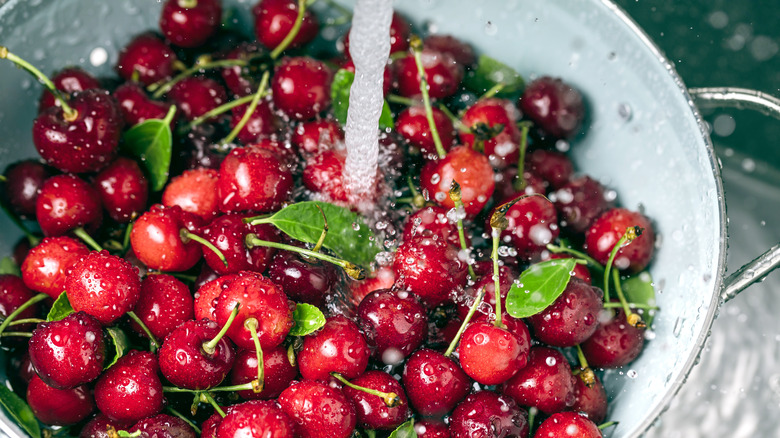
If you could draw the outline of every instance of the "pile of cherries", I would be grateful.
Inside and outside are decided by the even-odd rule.
[[[645,327],[635,310],[604,300],[600,277],[606,264],[626,275],[643,271],[651,260],[655,243],[652,225],[641,213],[614,206],[615,194],[587,175],[577,174],[563,150],[581,134],[585,108],[581,94],[558,78],[538,77],[510,100],[496,86],[481,97],[464,86],[479,61],[468,44],[449,35],[431,35],[421,41],[404,18],[395,14],[390,31],[392,47],[383,85],[396,125],[380,134],[381,162],[375,199],[381,218],[368,219],[388,244],[365,280],[351,280],[335,265],[295,250],[327,251],[292,239],[270,224],[250,225],[250,219],[311,198],[349,207],[342,126],[331,115],[331,83],[337,68],[353,70],[347,32],[339,55],[316,60],[307,46],[326,24],[295,0],[262,0],[254,7],[255,41],[223,26],[220,0],[166,0],[157,32],[139,34],[122,49],[115,69],[122,81],[99,80],[79,68],[64,68],[51,79],[57,93],[43,92],[31,137],[42,159],[17,162],[5,171],[5,203],[17,218],[36,220],[43,238],[32,235],[18,244],[13,255],[22,275],[0,274],[0,312],[5,318],[0,339],[10,358],[9,380],[41,423],[54,427],[54,435],[80,433],[81,437],[195,437],[303,437],[385,436],[411,420],[417,437],[598,437],[608,409],[599,369],[625,367],[641,353]],[[506,311],[506,295],[522,270],[543,260],[568,257],[580,259],[564,292],[546,309],[526,319],[513,318]],[[144,161],[119,153],[124,132],[146,120],[165,120],[174,107],[172,176],[161,191],[153,191]],[[306,336],[291,336],[300,302],[318,307],[327,318],[322,327]],[[64,290],[73,312],[59,320],[41,321]],[[125,331],[131,347],[116,361],[116,331]],[[489,253],[494,230],[502,248],[496,272]],[[18,59],[3,47],[0,58]]]

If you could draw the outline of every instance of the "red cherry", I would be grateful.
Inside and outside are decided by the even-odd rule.
[[[644,330],[634,327],[627,323],[625,315],[622,309],[605,309],[599,316],[599,326],[590,338],[581,344],[582,350],[588,362],[592,367],[611,368],[619,368],[632,362],[642,351],[644,344]]]
[[[580,344],[591,336],[598,327],[598,317],[603,305],[601,297],[602,291],[583,282],[578,279],[572,278],[560,296],[546,309],[528,318],[529,323],[533,327],[536,338],[549,345],[560,347],[570,347]]]
[[[569,182],[574,172],[573,165],[570,159],[565,154],[555,151],[551,151],[539,149],[533,151],[526,155],[525,166],[528,171],[546,181],[548,185],[555,189],[561,188]]]
[[[466,213],[472,216],[476,215],[489,202],[495,187],[494,174],[488,158],[484,155],[465,146],[456,146],[450,150],[446,157],[440,160],[428,162],[421,171],[421,186],[431,200],[446,208],[453,208],[454,204],[450,198],[449,193],[453,180],[458,182],[461,187],[462,199]]]
[[[69,301],[75,311],[84,311],[93,316],[105,325],[109,325],[135,307],[139,297],[141,286],[138,269],[125,260],[110,254],[106,251],[92,252],[82,259],[73,269],[66,281],[66,288]]]
[[[95,403],[87,386],[80,386],[69,389],[58,389],[48,386],[37,376],[34,376],[27,387],[27,402],[36,418],[45,424],[62,426],[75,424],[86,418],[94,409]]]
[[[251,390],[238,391],[239,396],[246,400],[257,399],[275,399],[287,388],[298,374],[298,366],[290,364],[286,347],[281,345],[270,349],[263,350],[263,389],[259,394]],[[255,350],[240,350],[237,354],[231,373],[231,384],[238,385],[251,382],[258,378],[258,369],[257,354]]]
[[[97,228],[102,220],[102,212],[99,193],[83,180],[73,175],[57,175],[46,180],[36,202],[36,216],[44,234],[48,236],[59,236],[79,227]]]
[[[168,40],[179,47],[192,48],[203,45],[210,37],[216,33],[221,24],[222,8],[220,0],[167,0],[163,7],[159,22],[162,32]]]
[[[306,303],[322,307],[328,302],[333,300],[333,296],[339,283],[339,274],[337,269],[334,265],[324,262],[315,262],[302,259],[298,254],[287,251],[279,251],[272,259],[268,268],[268,275],[271,280],[280,286],[287,296],[294,301]]]
[[[133,311],[149,330],[157,339],[163,339],[178,326],[186,321],[193,319],[193,298],[187,286],[173,276],[163,274],[147,275],[142,281],[139,298]],[[138,324],[133,321],[131,325],[139,333],[145,333]]]
[[[114,162],[104,169],[96,176],[95,185],[103,205],[111,218],[120,223],[128,223],[145,209],[148,196],[148,183],[146,178],[137,163],[130,159],[119,157]]]
[[[601,424],[605,419],[607,414],[608,404],[606,392],[599,378],[595,376],[595,381],[589,388],[580,377],[575,377],[575,387],[574,385],[575,402],[571,409],[576,412],[582,412],[586,414],[590,420],[597,424]]]
[[[312,118],[329,107],[331,102],[330,90],[332,78],[332,73],[329,67],[320,61],[307,57],[296,57],[292,58],[285,58],[277,66],[271,82],[273,100],[277,108],[293,119],[307,120]]]
[[[422,65],[427,78],[429,97],[435,99],[441,99],[451,96],[457,91],[464,76],[464,69],[462,65],[458,64],[450,54],[437,51],[428,48],[424,48],[421,54]],[[408,53],[405,57],[398,59],[395,63],[395,71],[397,79],[397,86],[399,94],[406,97],[416,97],[421,96],[420,86],[421,82],[414,56]]]
[[[224,288],[232,281],[238,277],[236,274],[221,276],[202,285],[194,295],[195,300],[194,307],[195,320],[208,319],[213,321],[217,321],[216,312],[216,304]]]
[[[170,206],[178,205],[184,211],[195,214],[207,221],[216,216],[219,211],[219,200],[217,191],[219,174],[215,169],[197,168],[196,169],[186,170],[180,175],[173,178],[167,185],[163,193],[162,200],[163,205]]]
[[[168,438],[197,438],[197,435],[193,429],[187,422],[180,418],[164,414],[160,414],[143,419],[134,425],[126,432],[132,433],[141,432],[141,437]]]
[[[30,250],[21,267],[23,281],[28,288],[37,292],[45,293],[56,299],[65,289],[66,278],[77,263],[91,251],[81,242],[69,237],[55,237],[53,238],[44,238],[39,245]]]
[[[345,203],[349,201],[344,174],[344,170],[346,158],[346,153],[342,150],[323,150],[307,160],[307,164],[303,174],[303,182],[306,187],[313,192],[321,194],[333,201]]]
[[[208,78],[198,77],[188,77],[176,83],[168,93],[168,97],[175,102],[183,115],[190,121],[201,116],[210,111],[220,106],[228,101],[227,95],[224,87],[214,80]]]
[[[427,206],[420,209],[407,218],[403,233],[403,240],[407,241],[418,238],[438,238],[444,240],[457,247],[460,247],[460,241],[456,222],[450,220],[448,215],[449,211],[445,208],[437,206]],[[471,244],[470,243],[467,236],[467,245]]]
[[[127,81],[132,81],[134,74],[143,85],[149,85],[166,79],[172,76],[177,58],[173,50],[161,39],[152,33],[144,33],[136,37],[120,52],[116,68],[118,75]]]
[[[420,149],[424,156],[435,155],[437,152],[424,107],[420,106],[411,106],[402,111],[398,116],[395,123],[395,128],[398,133],[412,145]],[[432,108],[433,119],[443,147],[447,152],[455,141],[455,130],[452,122],[446,114],[437,108]]]
[[[227,414],[219,423],[215,437],[220,438],[233,438],[237,437],[252,438],[289,438],[294,436],[295,424],[291,418],[275,402],[254,400],[232,406],[228,409]]]
[[[158,376],[159,369],[155,355],[147,352],[132,351],[120,359],[99,378],[95,387],[95,402],[100,410],[109,418],[117,421],[131,423],[160,412],[163,408],[164,401],[162,385]]]
[[[503,168],[517,163],[519,156],[519,146],[521,139],[521,133],[516,124],[519,115],[515,107],[507,100],[492,98],[480,100],[467,109],[461,118],[461,122],[464,126],[472,131],[488,128],[498,131],[499,125],[503,126],[500,131],[490,138],[482,140],[483,153],[490,158],[491,163],[498,168]],[[460,137],[465,145],[474,148],[480,139],[473,133],[467,131],[460,133]]]
[[[612,207],[612,202],[606,198],[605,189],[601,184],[587,176],[585,176],[571,181],[563,186],[554,193],[555,206],[560,215],[562,226],[577,233],[584,233],[595,219],[604,212]]]
[[[213,351],[207,351],[203,345],[214,339],[220,331],[220,327],[214,321],[206,320],[194,321],[190,320],[180,325],[166,337],[158,354],[159,365],[163,376],[177,387],[195,390],[204,390],[219,385],[224,379],[232,367],[235,357],[235,350],[229,341],[224,337],[213,347]]]
[[[112,94],[118,103],[121,114],[127,126],[134,126],[148,119],[164,119],[169,109],[170,105],[163,102],[152,100],[148,97],[142,87],[133,82],[128,82],[118,87]]]
[[[381,267],[367,276],[366,280],[354,281],[349,284],[349,299],[356,308],[362,300],[370,293],[377,290],[391,288],[395,282],[395,274],[393,270],[387,267]]]
[[[477,382],[487,385],[496,385],[506,381],[527,364],[530,345],[527,339],[517,337],[509,330],[487,323],[477,322],[469,325],[463,333],[458,348],[460,362],[464,372]]]
[[[268,150],[256,147],[234,148],[223,161],[220,168],[218,184],[218,191],[220,200],[220,210],[224,212],[235,212],[246,211],[265,212],[272,211],[280,207],[288,198],[292,191],[293,185],[293,180],[291,172],[274,153]]]
[[[278,401],[283,411],[292,418],[296,425],[296,436],[304,436],[312,438],[347,438],[352,436],[357,421],[354,406],[340,390],[330,387],[323,383],[309,380],[305,380],[288,387],[280,396]]]
[[[181,229],[196,229],[200,224],[199,217],[183,211],[177,206],[167,207],[157,204],[135,221],[131,233],[130,239],[133,250],[140,261],[150,269],[173,272],[185,271],[191,268],[198,262],[202,255],[200,244],[192,240],[184,241],[181,236]]]
[[[50,78],[56,89],[63,91],[67,95],[83,91],[89,89],[100,88],[100,82],[90,74],[78,67],[66,67]],[[49,90],[44,90],[40,98],[38,110],[39,113],[51,107],[55,106],[59,107],[60,103]]]
[[[366,340],[356,324],[342,315],[338,315],[328,319],[324,327],[315,334],[304,338],[303,348],[297,357],[301,374],[305,379],[326,381],[330,379],[330,372],[338,372],[348,379],[354,379],[364,372],[368,364],[370,353]]]
[[[223,80],[231,92],[239,97],[247,96],[256,92],[260,78],[253,74],[249,66],[231,66],[222,68],[221,75]],[[237,59],[246,61],[250,61],[255,58],[264,55],[265,51],[263,47],[256,43],[241,42],[226,54],[224,59]]]
[[[409,41],[411,34],[411,27],[405,19],[399,14],[394,12],[392,18],[390,29],[390,53],[402,52],[407,50],[409,46]],[[349,43],[350,32],[348,30],[344,38],[344,52],[347,57],[350,58]]]
[[[240,130],[236,138],[240,142],[244,144],[249,144],[256,141],[261,138],[266,137],[277,131],[277,120],[271,109],[269,101],[262,99],[258,104],[250,116],[244,127]],[[236,127],[249,109],[249,104],[244,104],[236,107],[231,111],[230,124],[231,129]]]
[[[251,233],[263,240],[276,242],[280,240],[278,231],[274,226],[267,224],[253,226],[242,222],[246,215],[231,213],[216,218],[200,230],[199,234],[214,245],[223,255],[227,261],[227,267],[213,251],[204,252],[205,261],[216,273],[221,275],[243,271],[249,271],[264,272],[276,250],[272,248],[259,246],[248,249],[245,244],[245,237]]]
[[[596,424],[585,416],[575,412],[560,412],[552,415],[540,424],[532,437],[537,438],[602,438],[602,435]]]
[[[36,202],[41,189],[47,179],[51,176],[49,168],[38,161],[34,160],[26,160],[15,163],[8,167],[4,174],[5,178],[6,192],[7,198],[12,210],[22,217],[34,217],[36,213]]]
[[[383,430],[394,430],[411,416],[411,411],[409,407],[407,398],[399,382],[386,372],[376,370],[368,371],[350,382],[355,385],[386,393],[395,393],[401,402],[395,407],[388,407],[383,399],[377,395],[369,394],[363,391],[346,386],[342,390],[344,394],[351,401],[355,408],[358,426],[366,429]]]
[[[642,234],[631,242],[619,249],[613,262],[615,268],[632,272],[639,272],[645,269],[652,258],[654,252],[655,236],[653,226],[643,214],[623,208],[614,208],[605,212],[595,220],[585,234],[585,248],[588,254],[605,266],[612,250],[617,243],[624,235],[627,228],[637,226],[642,229]]]
[[[467,264],[458,257],[458,248],[440,239],[419,237],[402,243],[394,256],[393,269],[400,285],[418,296],[430,307],[434,307],[451,299],[452,292],[465,283],[467,272]]]
[[[255,18],[255,34],[259,42],[269,49],[275,49],[288,35],[296,22],[299,11],[297,2],[293,0],[261,0],[255,6],[252,11]],[[306,10],[304,14],[297,34],[288,47],[292,48],[301,47],[315,38],[319,29],[319,23],[317,17],[310,10]]]
[[[429,349],[421,349],[414,353],[406,363],[403,374],[402,381],[412,407],[422,416],[441,416],[452,410],[469,392],[471,381],[456,362],[440,353]]]
[[[507,167],[496,174],[496,186],[493,197],[498,204],[502,204],[523,195],[530,195],[536,193],[544,195],[547,191],[547,183],[537,176],[527,171],[523,171],[523,178],[526,186],[520,191],[516,190],[515,185],[517,178],[517,167]]]
[[[546,347],[536,346],[531,348],[527,365],[518,372],[502,386],[502,392],[512,397],[520,406],[532,406],[547,414],[551,414],[563,411],[574,404],[574,377],[564,356],[558,351]]]
[[[490,391],[484,390],[469,395],[456,407],[451,416],[449,429],[453,436],[466,438],[495,437],[527,437],[530,429],[527,412],[519,407],[513,399],[505,395],[500,395]]]
[[[4,317],[8,316],[33,297],[34,293],[26,286],[21,278],[11,274],[0,274],[0,314]],[[23,319],[34,318],[37,314],[37,306],[33,305],[21,312],[15,319]],[[27,331],[32,329],[32,324],[24,324],[16,327],[20,331]]]
[[[306,121],[298,125],[292,135],[291,142],[304,152],[312,154],[322,151],[326,149],[331,149],[340,143],[344,141],[344,135],[340,125],[337,121],[330,119],[322,119],[318,120]]]
[[[386,364],[397,364],[401,362],[422,344],[427,334],[427,317],[425,309],[416,296],[405,291],[394,291],[389,288],[372,292],[361,301],[357,311],[359,322],[365,333],[369,344],[374,348],[374,356]]]
[[[115,430],[124,430],[131,425],[128,423],[122,423],[112,420],[100,412],[82,428],[78,438],[112,438],[109,432],[109,427]]]
[[[217,431],[223,417],[217,412],[215,412],[201,424],[201,438],[217,438]]]
[[[582,97],[578,91],[559,79],[555,79],[548,76],[543,76],[527,85],[518,104],[525,116],[532,120],[548,133],[557,138],[571,138],[578,132],[585,115],[585,110]]]
[[[523,260],[538,260],[543,252],[546,251],[546,245],[553,242],[558,236],[560,232],[555,209],[551,202],[542,196],[528,196],[519,200],[508,209],[505,216],[508,222],[508,227],[502,233],[503,238],[509,237],[517,253],[517,257]]]
[[[440,420],[434,419],[424,419],[414,422],[414,428],[418,438],[451,438],[451,435],[447,425]]]
[[[468,44],[450,35],[430,35],[423,40],[424,47],[451,55],[455,59],[457,63],[466,66],[470,66],[476,63],[477,59],[472,47]]]

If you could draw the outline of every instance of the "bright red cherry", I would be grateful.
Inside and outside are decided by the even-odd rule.
[[[255,34],[259,42],[269,49],[275,49],[288,35],[296,22],[299,11],[297,2],[293,0],[262,0],[255,5],[252,11],[255,18]],[[297,34],[288,47],[292,48],[301,47],[315,38],[319,29],[319,23],[317,17],[310,10],[306,10],[304,14]]]
[[[457,181],[461,188],[462,200],[466,214],[473,216],[483,209],[490,199],[495,187],[494,174],[491,164],[486,156],[465,146],[456,146],[450,150],[446,157],[440,160],[428,162],[421,171],[421,186],[431,200],[446,208],[453,208],[454,204],[449,195],[453,180]]]
[[[161,39],[152,33],[144,33],[134,38],[120,53],[116,68],[118,75],[127,81],[132,81],[135,74],[142,85],[150,85],[156,82],[164,80],[172,76],[177,58],[173,50]]]
[[[93,419],[86,423],[79,434],[79,438],[113,438],[109,433],[109,427],[115,430],[126,430],[130,425],[130,423],[117,422],[109,418],[102,413],[98,413]]]
[[[558,236],[560,231],[557,221],[557,215],[554,205],[548,200],[541,196],[527,196],[519,200],[508,209],[505,216],[508,222],[508,226],[502,233],[503,237],[509,236],[514,248],[517,252],[517,257],[523,260],[538,260],[548,244],[553,242]]]
[[[551,414],[565,410],[574,404],[574,377],[565,358],[559,351],[546,347],[536,346],[531,348],[527,365],[516,373],[513,377],[502,386],[502,392],[512,397],[519,405],[535,407],[547,414]]]
[[[163,7],[159,22],[160,28],[167,39],[179,47],[192,48],[203,45],[211,36],[215,34],[221,25],[222,9],[220,0],[167,0]]]
[[[135,221],[131,233],[130,241],[135,254],[142,263],[151,269],[175,272],[184,271],[190,269],[200,260],[202,253],[200,243],[188,239],[183,239],[181,235],[183,229],[191,230],[200,226],[200,218],[190,213],[184,212],[177,206],[167,207],[157,204]]]
[[[427,349],[421,349],[414,353],[407,361],[403,373],[402,382],[412,407],[422,416],[441,416],[451,411],[466,395],[470,390],[471,382],[469,378],[454,360],[438,352]]]
[[[633,272],[640,272],[646,268],[653,256],[655,241],[655,233],[652,225],[648,219],[640,213],[623,208],[613,208],[604,213],[595,220],[585,234],[585,248],[588,254],[602,264],[606,265],[612,250],[625,233],[628,227],[638,227],[642,229],[641,234],[631,242],[619,249],[612,264],[618,269]]]
[[[204,390],[219,385],[227,375],[231,368],[235,359],[235,353],[234,348],[226,338],[221,338],[210,352],[205,345],[215,338],[221,329],[214,321],[206,320],[195,321],[191,320],[180,325],[166,337],[158,354],[159,365],[163,376],[177,387],[195,390]]]
[[[291,438],[295,436],[295,424],[289,415],[275,403],[271,401],[254,400],[232,406],[228,409],[227,414],[218,424],[215,437],[220,438],[234,438],[238,437],[249,438]]]
[[[219,211],[219,199],[217,191],[219,174],[215,169],[198,168],[189,170],[185,170],[182,174],[175,177],[167,184],[162,197],[162,204],[166,206],[178,205],[184,211],[195,214],[207,221],[216,216]]]
[[[261,79],[252,73],[250,66],[240,66],[235,66],[224,67],[221,71],[222,78],[228,89],[234,94],[239,97],[246,96],[255,93]],[[225,55],[225,59],[236,59],[249,61],[265,54],[265,50],[260,44],[253,42],[241,42]]]
[[[332,201],[344,203],[349,201],[344,170],[346,159],[346,153],[342,150],[332,149],[334,150],[324,150],[309,158],[303,173],[303,184],[310,190],[314,192],[325,196]]]
[[[411,106],[401,112],[398,116],[395,122],[396,131],[413,146],[419,148],[425,157],[437,153],[424,107],[420,106]],[[437,108],[433,107],[432,111],[434,122],[442,144],[442,145],[447,152],[455,141],[455,130],[452,122],[446,114]]]
[[[350,381],[354,385],[386,393],[393,393],[398,396],[399,404],[393,407],[388,407],[382,397],[346,386],[342,390],[344,394],[351,401],[355,408],[358,426],[366,429],[381,430],[393,430],[409,418],[411,414],[407,398],[402,387],[398,381],[388,373],[373,369]]]
[[[57,89],[62,91],[67,95],[73,94],[79,92],[89,89],[100,88],[100,82],[90,74],[78,67],[68,67],[61,70],[50,79]],[[40,98],[38,110],[39,113],[53,106],[60,106],[60,103],[49,90],[44,90]]]
[[[27,402],[36,418],[45,424],[62,426],[76,424],[85,418],[94,410],[95,404],[89,389],[84,385],[69,389],[58,389],[48,386],[37,376],[33,376],[27,388]]]
[[[203,284],[194,295],[195,300],[194,305],[195,320],[208,319],[213,321],[217,321],[216,312],[216,304],[222,292],[230,281],[231,283],[237,276],[235,273],[230,275],[220,276]]]
[[[168,97],[175,102],[183,115],[189,120],[195,119],[220,106],[228,101],[227,93],[222,85],[216,81],[212,79],[201,77],[188,77],[176,83],[168,93]]]
[[[501,99],[491,98],[480,100],[467,109],[461,118],[461,123],[471,131],[460,132],[460,137],[464,144],[470,147],[482,150],[485,155],[489,157],[492,164],[500,169],[517,163],[519,156],[519,145],[521,138],[521,133],[516,124],[519,114],[511,102]],[[479,131],[490,131],[483,133]]]
[[[508,330],[488,323],[477,322],[469,325],[463,333],[458,348],[460,362],[464,372],[476,381],[485,385],[496,385],[506,381],[527,364],[530,345],[527,339],[518,337]]]
[[[552,415],[543,421],[539,426],[535,432],[533,438],[601,438],[603,436],[595,423],[582,414],[575,412],[560,412]]]
[[[224,212],[239,212],[243,211],[266,212],[272,211],[280,207],[290,196],[294,184],[292,174],[277,155],[266,149],[251,147],[233,149],[223,161],[219,171],[218,190],[220,201],[220,210]]]
[[[120,359],[99,378],[95,387],[95,402],[100,411],[113,420],[131,423],[156,414],[163,409],[164,399],[161,381],[158,376],[159,368],[155,354],[146,352],[132,351]]]
[[[238,391],[239,396],[246,400],[259,399],[275,399],[287,388],[298,374],[298,366],[290,363],[287,348],[282,345],[263,351],[263,390],[259,393],[249,390]],[[237,354],[231,373],[231,384],[238,385],[251,382],[258,378],[258,369],[257,354],[255,350],[240,350]]]
[[[298,356],[298,362],[301,374],[305,379],[326,381],[330,379],[330,372],[338,372],[348,379],[356,378],[363,373],[368,365],[370,353],[366,340],[356,324],[342,315],[338,315],[328,319],[324,327],[316,333],[304,338],[303,347]]]
[[[303,436],[313,438],[347,438],[351,436],[355,428],[357,420],[355,410],[352,404],[342,392],[338,389],[330,387],[324,383],[310,380],[305,380],[288,387],[280,396],[278,401],[284,412],[291,417],[296,424],[296,436]]]
[[[554,204],[560,216],[560,221],[562,226],[577,233],[584,233],[595,219],[604,212],[612,207],[612,202],[607,199],[604,187],[599,183],[587,176],[572,180],[554,192]]]
[[[141,437],[168,438],[197,438],[195,431],[187,422],[180,418],[165,414],[159,414],[154,416],[146,418],[140,421],[126,431],[130,434],[141,432]]]
[[[312,118],[329,107],[331,102],[330,90],[332,78],[332,73],[329,67],[320,61],[307,57],[296,57],[292,58],[284,58],[277,67],[271,82],[273,100],[277,108],[293,119],[307,120]]]
[[[448,209],[438,206],[432,205],[423,207],[408,217],[403,232],[403,240],[408,241],[419,237],[430,238],[440,238],[455,246],[460,246],[460,241],[456,221],[450,221]]]
[[[429,87],[429,96],[434,99],[439,99],[449,97],[457,91],[464,76],[464,69],[462,65],[458,64],[450,54],[436,51],[428,48],[424,48],[421,55],[422,63]],[[415,59],[412,54],[408,54],[404,57],[399,59],[395,62],[398,92],[404,97],[417,97],[421,95],[420,87],[421,83]]]
[[[359,322],[365,333],[369,344],[374,348],[374,356],[385,364],[397,364],[401,362],[422,344],[427,334],[427,316],[425,308],[416,296],[405,291],[396,291],[389,289],[373,291],[361,301],[357,311]]]
[[[264,272],[276,250],[269,247],[256,246],[250,249],[245,246],[245,238],[250,232],[262,240],[278,242],[280,238],[277,229],[270,224],[250,225],[242,222],[247,216],[242,214],[230,213],[216,218],[207,225],[200,229],[199,234],[214,245],[223,255],[227,261],[227,267],[213,251],[204,251],[204,257],[206,262],[216,273],[221,275],[246,271]]]
[[[72,238],[64,237],[44,238],[39,245],[30,250],[21,267],[23,281],[28,288],[37,292],[45,293],[56,299],[65,289],[66,279],[75,265],[91,251],[83,243]]]
[[[173,276],[164,274],[147,275],[142,281],[139,298],[133,311],[139,317],[154,336],[158,339],[163,339],[178,326],[186,321],[193,319],[193,298],[187,286]],[[133,320],[131,324],[138,333],[145,333]]]
[[[580,344],[591,336],[598,327],[598,319],[602,306],[602,291],[576,278],[572,278],[560,296],[549,307],[527,319],[533,328],[536,338],[546,344],[559,347],[570,347]]]
[[[585,114],[585,110],[582,96],[578,91],[559,79],[543,76],[527,85],[518,104],[525,116],[537,123],[541,128],[554,137],[559,138],[570,138],[579,132]]]
[[[299,124],[295,129],[292,135],[291,142],[304,152],[312,154],[328,149],[332,149],[339,143],[344,141],[344,135],[340,124],[334,119],[325,119],[306,121]]]
[[[484,390],[469,395],[455,408],[450,419],[449,429],[454,437],[472,438],[493,437],[527,437],[529,433],[528,413],[518,406],[513,399],[505,395],[500,395],[492,391]]]
[[[425,47],[444,53],[447,53],[453,57],[457,63],[467,67],[476,63],[477,59],[473,49],[470,45],[450,35],[433,34],[425,38],[423,42]]]
[[[599,326],[590,338],[581,344],[582,350],[591,367],[612,368],[618,368],[632,362],[642,351],[644,344],[644,330],[630,325],[626,320],[625,314],[622,309],[605,309],[599,316]]]
[[[44,183],[36,202],[36,217],[44,234],[48,236],[59,236],[78,227],[97,228],[103,219],[99,193],[85,181],[73,175],[58,175],[50,178]]]
[[[414,422],[414,428],[418,438],[451,438],[451,434],[447,426],[443,421],[435,419],[423,419]]]
[[[451,299],[451,293],[464,284],[467,276],[467,264],[459,258],[459,248],[440,239],[420,237],[402,243],[395,255],[393,263],[393,269],[400,285],[421,298],[428,306],[432,308]]]
[[[126,223],[133,219],[145,209],[148,196],[148,182],[136,161],[127,158],[119,157],[97,175],[94,184],[99,194],[103,205],[111,218],[120,223]]]

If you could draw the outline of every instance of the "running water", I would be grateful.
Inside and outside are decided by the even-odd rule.
[[[345,168],[346,187],[352,204],[357,206],[375,198],[372,194],[375,190],[378,154],[378,123],[383,104],[383,74],[390,51],[390,42],[389,31],[392,18],[392,0],[358,0],[354,8],[352,24],[350,32],[350,53],[355,66],[355,79],[351,88],[345,134],[347,153]]]

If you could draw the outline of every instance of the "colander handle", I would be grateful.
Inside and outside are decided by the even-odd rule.
[[[780,120],[780,99],[762,92],[750,89],[727,87],[711,87],[709,88],[695,88],[689,89],[689,93],[694,99],[699,108],[719,108],[726,107],[742,109],[751,109]],[[780,243],[771,248],[766,252],[744,266],[725,279],[721,294],[721,301],[726,302],[754,283],[762,279],[780,265]]]

